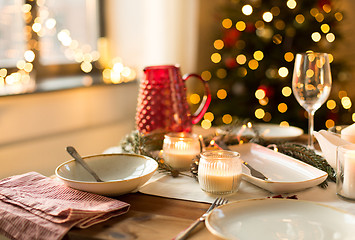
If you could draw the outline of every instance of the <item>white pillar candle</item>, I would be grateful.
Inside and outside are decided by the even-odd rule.
[[[355,152],[354,150],[350,150],[345,152],[343,161],[343,177],[342,194],[343,196],[348,198],[355,199]]]
[[[200,148],[201,148],[198,136],[194,134],[182,133],[170,133],[165,135],[164,139],[163,148],[163,157],[166,163],[170,166],[177,170],[186,170],[190,169],[191,164],[194,158],[200,154]]]
[[[347,127],[341,130],[341,138],[351,143],[355,143],[355,123],[351,125],[350,125]]]

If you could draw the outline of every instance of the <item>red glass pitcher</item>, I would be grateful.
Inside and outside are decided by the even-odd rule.
[[[139,92],[136,116],[136,126],[139,131],[143,133],[148,133],[154,130],[159,129],[168,132],[191,132],[193,123],[195,124],[199,122],[207,110],[211,101],[211,97],[208,84],[197,74],[187,74],[182,77],[179,66],[173,65],[163,65],[161,66],[149,66],[144,69],[144,76],[141,82]],[[205,92],[199,107],[192,115],[186,97],[186,90],[185,81],[191,77],[195,77],[201,80],[203,84]]]

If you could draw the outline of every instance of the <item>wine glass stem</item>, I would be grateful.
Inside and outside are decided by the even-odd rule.
[[[313,139],[314,123],[314,111],[309,111],[308,114],[308,130],[309,128],[308,136],[309,134],[308,139],[308,146],[310,149],[314,149]]]

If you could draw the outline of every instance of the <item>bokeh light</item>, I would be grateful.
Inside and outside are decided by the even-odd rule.
[[[226,98],[227,96],[227,91],[224,89],[219,89],[217,92],[217,97],[222,100]]]
[[[252,14],[253,10],[252,6],[248,4],[246,6],[245,4],[242,8],[242,12],[243,14],[248,16]]]
[[[228,124],[232,123],[232,116],[229,114],[225,114],[224,116],[223,114],[222,120],[224,124]]]

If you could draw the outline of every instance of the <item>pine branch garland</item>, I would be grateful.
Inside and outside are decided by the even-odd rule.
[[[287,142],[274,142],[274,143],[267,141],[260,136],[256,128],[251,128],[251,129],[255,135],[251,138],[243,136],[236,136],[232,128],[230,129],[225,129],[224,134],[212,135],[204,139],[205,144],[208,145],[211,139],[222,141],[226,144],[229,145],[239,144],[241,141],[246,142],[253,142],[268,147],[275,146],[279,152],[304,162],[328,173],[328,179],[319,185],[323,188],[327,188],[327,180],[335,182],[336,180],[336,172],[323,157],[317,154],[312,150],[300,144]],[[173,168],[164,162],[164,160],[160,155],[155,153],[160,151],[162,148],[164,136],[165,132],[157,131],[145,135],[140,133],[139,131],[133,131],[125,137],[121,142],[120,146],[124,152],[129,152],[148,156],[156,160],[158,164],[158,170],[174,177],[181,175],[191,176],[196,178],[198,170],[198,156],[194,161],[191,167],[191,175],[183,173]],[[235,129],[240,122],[233,126]]]

